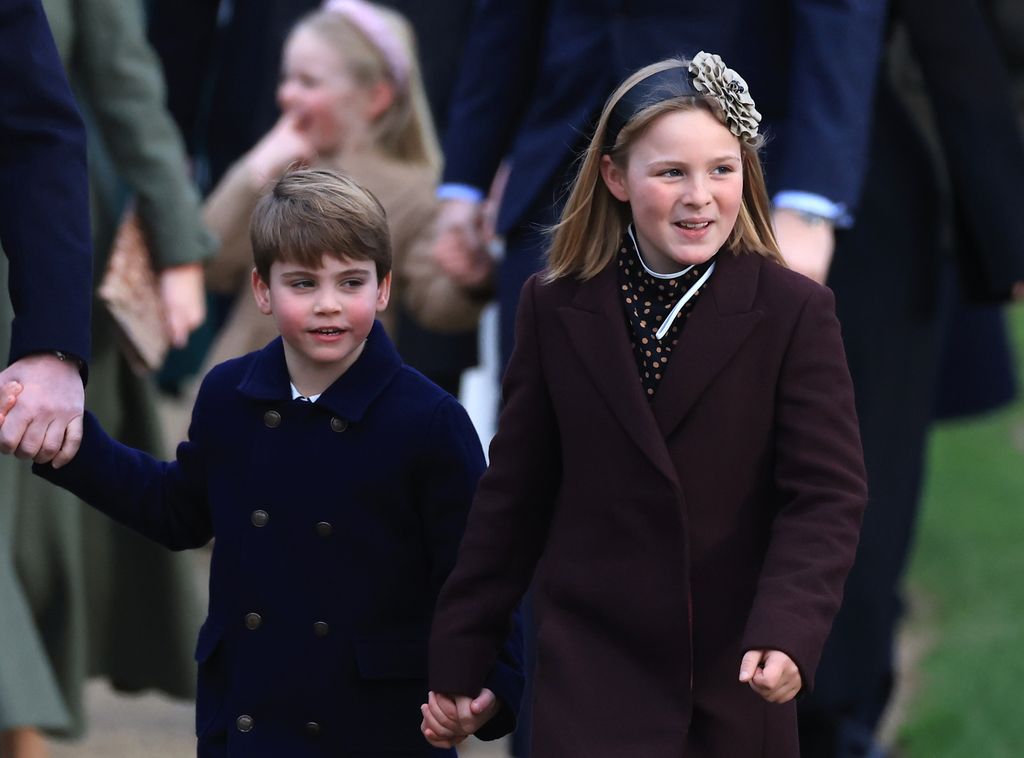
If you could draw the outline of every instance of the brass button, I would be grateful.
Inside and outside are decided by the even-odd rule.
[[[343,432],[348,428],[348,423],[346,420],[336,417],[332,417],[330,424],[332,430],[336,432]]]
[[[254,728],[254,720],[250,715],[242,714],[236,720],[236,725],[239,731],[244,733],[249,732]]]
[[[333,526],[329,522],[321,521],[316,524],[315,529],[318,536],[326,538],[330,536],[333,532]]]
[[[259,509],[252,512],[251,517],[251,523],[257,527],[263,527],[269,522],[269,514],[264,510]]]
[[[310,721],[305,724],[305,731],[308,736],[315,737],[320,734],[320,725],[314,721]]]
[[[262,619],[259,613],[252,612],[245,615],[245,625],[248,630],[257,630],[261,625]]]
[[[280,425],[282,418],[280,412],[273,410],[269,410],[264,415],[263,419],[265,425],[269,428],[275,428]]]
[[[319,637],[323,637],[327,635],[329,631],[329,626],[326,622],[318,621],[313,624],[313,630],[315,635]]]

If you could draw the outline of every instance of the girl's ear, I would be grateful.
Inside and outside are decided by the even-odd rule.
[[[616,164],[609,155],[602,155],[600,163],[600,170],[603,181],[612,195],[617,199],[623,202],[629,202],[629,194],[623,169]]]
[[[255,267],[251,273],[251,278],[253,294],[258,308],[263,315],[271,315],[273,311],[270,295],[269,287],[260,275]]]
[[[377,120],[390,109],[395,100],[395,88],[390,82],[384,81],[379,81],[367,88],[366,112],[366,116],[371,123]]]
[[[392,275],[390,271],[378,285],[376,309],[379,312],[385,310],[389,302]]]

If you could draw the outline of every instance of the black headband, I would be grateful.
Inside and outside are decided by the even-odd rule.
[[[694,88],[689,70],[681,65],[654,73],[638,82],[619,99],[608,116],[602,148],[603,154],[611,152],[622,128],[641,111],[657,103],[680,97],[698,97],[702,95]]]

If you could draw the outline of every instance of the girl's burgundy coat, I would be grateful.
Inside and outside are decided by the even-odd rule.
[[[535,573],[538,642],[533,749],[534,758],[691,758],[798,757],[795,704],[770,705],[737,679],[741,658],[747,649],[781,649],[795,660],[809,689],[854,553],[867,493],[852,389],[830,291],[760,256],[722,253],[710,283],[685,324],[653,404],[643,394],[626,327],[614,262],[590,281],[530,279],[523,291],[517,323],[517,343],[504,380],[505,406],[456,565],[440,597],[431,644],[430,683],[435,691],[476,693],[495,659],[513,610]]]

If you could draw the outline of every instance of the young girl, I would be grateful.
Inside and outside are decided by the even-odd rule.
[[[436,211],[435,190],[441,158],[416,59],[412,32],[406,20],[394,11],[362,0],[328,0],[321,9],[302,17],[288,36],[282,56],[282,76],[277,95],[283,115],[274,128],[227,173],[205,204],[204,219],[222,241],[221,254],[206,270],[211,288],[241,294],[207,361],[207,367],[262,346],[275,335],[273,324],[259,314],[247,289],[253,257],[248,235],[249,216],[261,192],[293,163],[304,163],[342,171],[373,192],[387,212],[394,249],[393,302],[404,301],[414,314],[432,323],[445,322],[452,329],[475,327],[481,307],[437,267],[429,253],[429,236]],[[385,326],[395,338],[394,317],[390,311],[380,315]]]
[[[519,307],[516,344],[504,381],[505,406],[455,569],[440,596],[431,642],[430,701],[424,708],[423,732],[434,745],[456,742],[469,730],[475,706],[465,695],[477,692],[503,638],[512,610],[533,578],[538,630],[533,758],[799,756],[794,695],[809,687],[853,557],[866,491],[851,385],[830,291],[787,269],[775,244],[759,157],[759,117],[742,78],[713,55],[700,53],[692,61],[668,60],[646,67],[621,84],[604,108],[550,247],[547,271],[526,283]]]

